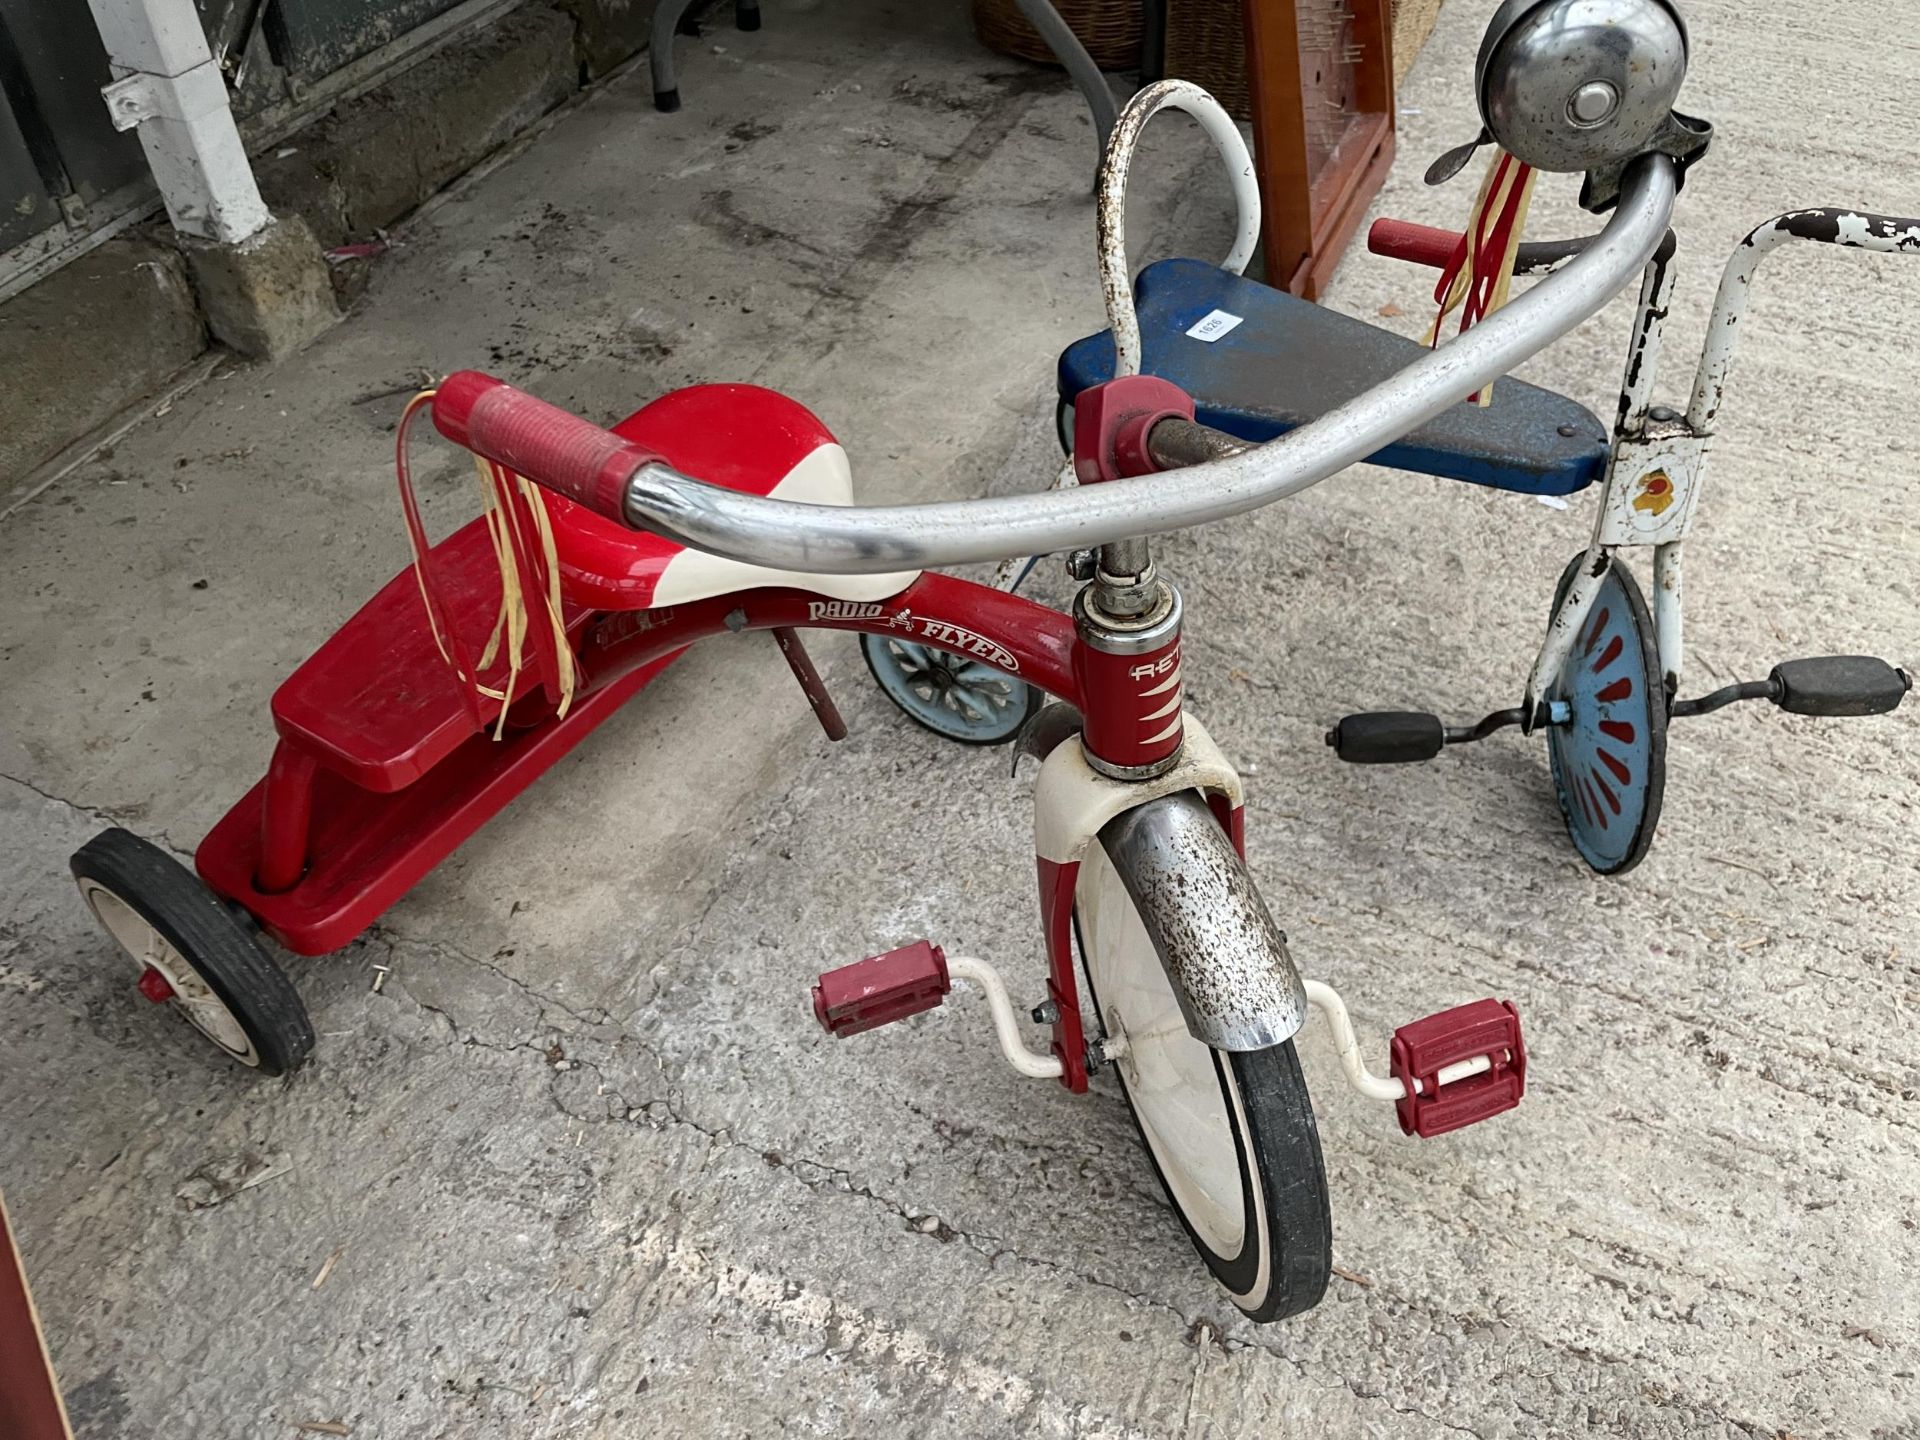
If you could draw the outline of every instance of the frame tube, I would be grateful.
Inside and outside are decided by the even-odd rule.
[[[1696,433],[1710,434],[1725,399],[1725,389],[1752,289],[1752,280],[1762,259],[1791,239],[1885,253],[1920,254],[1920,219],[1897,218],[1837,207],[1788,212],[1756,228],[1736,247],[1725,268],[1717,295],[1687,417]]]
[[[682,605],[605,614],[584,635],[577,654],[585,675],[581,696],[661,657],[721,632],[810,628],[907,637],[918,643],[972,656],[1079,708],[1082,692],[1075,672],[1074,651],[1078,643],[1072,617],[1031,600],[953,576],[924,573],[899,593],[877,602],[838,601],[802,589],[772,588],[731,592]]]

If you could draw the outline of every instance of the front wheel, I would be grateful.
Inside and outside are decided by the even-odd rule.
[[[1640,864],[1655,837],[1664,795],[1666,707],[1653,624],[1633,574],[1616,560],[1602,581],[1588,617],[1546,698],[1568,706],[1568,720],[1547,730],[1551,774],[1570,837],[1583,859],[1600,875],[1619,875]],[[1582,557],[1577,555],[1561,576],[1553,609],[1556,613]]]
[[[1311,1309],[1324,1295],[1331,1267],[1331,1223],[1323,1160],[1304,1079],[1292,1041],[1253,1052],[1218,1052],[1192,1037],[1140,909],[1102,847],[1095,844],[1084,859],[1076,890],[1076,929],[1094,1007],[1107,1037],[1124,1037],[1124,1053],[1114,1062],[1122,1089],[1163,1189],[1204,1263],[1244,1312],[1257,1321],[1279,1320]],[[1207,826],[1214,854],[1192,859],[1197,868],[1242,863],[1218,826]]]

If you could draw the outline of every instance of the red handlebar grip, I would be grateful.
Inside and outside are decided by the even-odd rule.
[[[1460,233],[1391,218],[1383,218],[1373,223],[1368,236],[1368,248],[1373,253],[1438,269],[1447,268],[1463,237]]]
[[[435,425],[447,438],[618,523],[625,524],[624,499],[627,481],[641,466],[662,460],[659,455],[483,373],[463,370],[448,377],[437,389],[432,405]]]

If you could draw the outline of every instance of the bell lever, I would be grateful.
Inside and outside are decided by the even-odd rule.
[[[1440,186],[1454,178],[1472,159],[1481,146],[1491,142],[1493,137],[1484,126],[1477,138],[1451,148],[1432,162],[1424,174],[1424,183],[1430,187]]]

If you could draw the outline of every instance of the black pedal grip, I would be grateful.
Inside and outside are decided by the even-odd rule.
[[[1438,715],[1416,712],[1374,712],[1344,716],[1326,738],[1342,761],[1359,764],[1388,764],[1426,761],[1438,755],[1445,745],[1445,729]]]
[[[1771,673],[1775,702],[1783,710],[1796,714],[1833,717],[1866,716],[1891,712],[1902,702],[1911,684],[1907,676],[1882,659],[1864,656],[1825,656],[1780,662]]]

